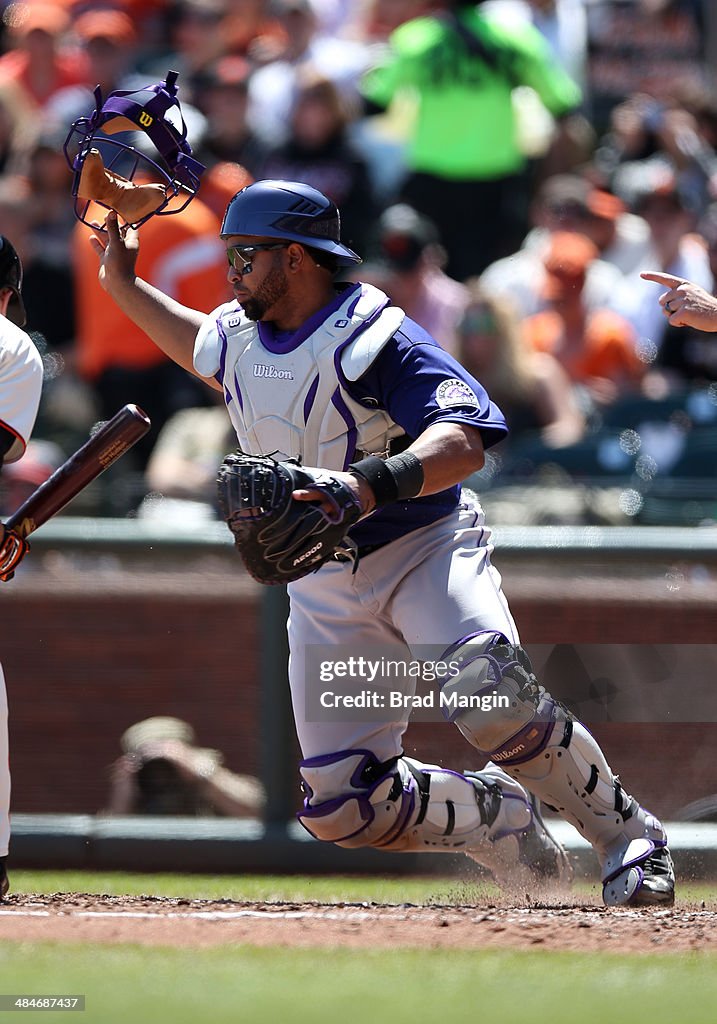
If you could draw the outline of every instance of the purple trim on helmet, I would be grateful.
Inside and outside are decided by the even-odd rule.
[[[347,471],[354,455],[358,433],[356,423],[347,405],[341,396],[340,389],[338,386],[331,398],[331,402],[342,417],[347,426],[346,443],[346,452],[343,463],[343,471]]]
[[[313,407],[319,383],[319,376],[317,373],[310,386],[304,401],[303,414],[304,424],[306,424]]]

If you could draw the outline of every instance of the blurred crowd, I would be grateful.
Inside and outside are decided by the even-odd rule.
[[[179,95],[194,155],[207,166],[198,197],[176,216],[149,219],[141,228],[140,274],[185,304],[207,312],[230,298],[218,225],[227,202],[247,181],[262,177],[299,179],[321,188],[342,209],[343,240],[365,257],[357,276],[378,285],[480,379],[505,413],[512,431],[503,460],[526,443],[532,452],[573,449],[606,426],[625,427],[613,410],[631,402],[663,402],[697,391],[717,408],[717,343],[698,333],[670,326],[660,311],[657,286],[639,279],[640,270],[664,270],[714,291],[717,286],[717,22],[708,0],[488,0],[475,4],[432,0],[28,0],[0,5],[0,231],[12,240],[24,263],[28,328],[44,357],[47,383],[34,445],[6,478],[5,511],[83,441],[92,425],[133,401],[149,413],[154,427],[93,496],[95,514],[214,516],[214,469],[233,439],[226,415],[211,391],[169,361],[108,301],[97,281],[97,262],[70,200],[71,174],[62,148],[72,121],[94,109],[93,90],[135,89],[179,72]],[[688,413],[677,424],[687,434]]]

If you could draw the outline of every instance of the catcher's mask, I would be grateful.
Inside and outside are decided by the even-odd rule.
[[[308,247],[330,253],[338,266],[362,263],[361,257],[340,242],[340,214],[335,204],[320,191],[304,183],[285,180],[259,180],[245,187],[234,196],[227,207],[221,228],[221,238],[239,235],[272,238],[298,242]]]
[[[192,150],[186,138],[186,127],[177,96],[177,72],[169,70],[166,80],[135,91],[121,90],[112,91],[104,101],[99,85],[95,90],[95,111],[89,116],[81,117],[74,121],[65,141],[64,150],[67,161],[74,174],[72,189],[75,214],[79,220],[91,226],[86,218],[91,201],[78,195],[83,166],[91,151],[99,152],[105,169],[121,176],[131,182],[137,177],[161,183],[167,196],[155,209],[133,222],[132,226],[137,227],[154,215],[168,215],[181,212],[196,195],[205,166],[191,156]],[[93,200],[108,209],[113,208],[99,200]],[[177,195],[181,200],[168,206]],[[149,148],[155,159],[146,154]]]
[[[19,257],[12,243],[4,236],[0,234],[0,289],[9,289],[12,293],[7,310],[7,318],[19,327],[23,327],[26,322],[26,313],[21,294],[23,275],[23,268]]]

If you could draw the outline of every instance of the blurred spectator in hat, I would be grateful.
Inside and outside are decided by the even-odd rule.
[[[120,742],[123,754],[111,767],[111,787],[105,813],[115,815],[152,815],[254,817],[261,813],[265,799],[262,785],[254,776],[233,773],[223,765],[223,756],[220,751],[198,747],[194,729],[183,720],[169,716],[156,716],[134,724],[123,733]]]
[[[543,442],[552,448],[575,443],[583,435],[585,424],[571,380],[557,358],[549,352],[537,351],[528,344],[521,323],[509,299],[489,295],[475,278],[468,286],[469,301],[458,324],[456,357],[485,387],[504,413],[510,432],[506,445],[528,433],[539,433]]]
[[[646,254],[647,224],[630,214],[620,214],[612,220],[620,204],[612,196],[602,193],[578,175],[554,175],[543,183],[531,205],[532,228],[516,253],[492,263],[481,275],[482,285],[488,292],[509,297],[522,317],[530,316],[545,308],[546,271],[544,259],[555,233],[561,231],[573,231],[589,236],[598,249],[598,258],[591,261],[587,267],[582,299],[588,309],[610,308],[623,273],[622,265],[637,264],[638,254]],[[600,243],[606,244],[605,252],[600,251]]]
[[[229,52],[225,28],[225,21],[231,0],[179,0],[169,6],[167,21],[169,47],[165,52],[142,62],[143,70],[152,78],[163,79],[169,68],[178,71],[180,83],[190,90],[193,86],[195,77],[212,67],[213,63]]]
[[[110,9],[89,9],[74,21],[72,29],[86,55],[89,69],[89,80],[93,87],[99,84],[105,96],[120,85],[132,68],[138,40],[134,25],[129,15],[122,11]]]
[[[257,70],[249,83],[249,120],[254,130],[273,146],[285,142],[291,131],[290,123],[295,95],[300,85],[299,75],[304,67],[311,66],[319,75],[330,80],[340,89],[348,103],[358,107],[358,81],[369,64],[368,48],[360,42],[323,35],[311,0],[274,0],[271,8],[285,33],[286,41],[284,49],[269,63]]]
[[[448,277],[442,269],[445,257],[436,226],[427,218],[406,204],[396,204],[383,212],[378,221],[378,263],[361,266],[360,278],[376,284],[384,290],[396,305],[404,310],[409,317],[422,325],[452,356],[457,354],[457,326],[470,299],[470,292],[466,286]]]
[[[206,126],[199,146],[194,147],[196,156],[207,165],[219,162],[231,162],[242,165],[254,177],[266,156],[269,146],[250,128],[247,118],[249,81],[252,70],[250,63],[242,56],[230,55],[221,58],[199,74],[195,80],[194,99],[198,108],[206,118]]]
[[[608,309],[589,309],[583,297],[588,267],[597,259],[598,249],[586,236],[572,232],[554,232],[543,260],[546,273],[543,293],[548,308],[524,321],[524,328],[529,342],[536,351],[550,353],[559,361],[573,382],[582,386],[593,404],[608,404],[624,394],[638,388],[646,367],[637,351],[635,334],[627,319]]]
[[[145,79],[138,80],[133,74],[136,55],[137,35],[131,18],[123,11],[112,9],[89,9],[78,16],[72,25],[71,30],[78,47],[78,52],[89,70],[84,84],[58,90],[47,106],[47,116],[67,129],[71,123],[79,117],[90,114],[95,106],[94,90],[99,84],[104,99],[114,90],[124,88],[138,88],[145,84]]]
[[[359,253],[366,251],[376,211],[368,164],[348,136],[349,113],[344,96],[332,80],[323,76],[314,68],[308,66],[297,72],[296,85],[289,125],[289,135],[285,143],[269,152],[261,167],[260,178],[302,181],[317,188],[331,199],[340,208],[342,236]]]
[[[251,61],[252,65],[257,66],[276,60],[284,51],[287,44],[287,33],[276,13],[272,0],[235,0],[228,4],[227,13],[222,26],[229,53],[242,56]]]
[[[14,225],[13,237],[21,254],[24,268],[24,297],[27,310],[29,331],[42,334],[50,349],[66,350],[74,339],[75,323],[74,316],[72,267],[68,257],[69,240],[74,226],[72,204],[68,202],[69,173],[62,149],[66,129],[43,121],[39,123],[37,136],[17,164],[21,174],[6,176],[0,183],[0,222],[6,225],[11,217]]]
[[[629,97],[612,112],[610,130],[599,144],[595,156],[595,166],[609,187],[631,206],[641,187],[641,180],[646,174],[670,172],[674,176],[681,191],[699,212],[703,211],[717,187],[717,155],[714,151],[709,118],[703,101],[701,120],[697,114],[700,104],[696,97],[694,112],[675,97],[658,100],[649,95],[637,94]]]
[[[7,30],[8,51],[0,57],[0,96],[7,98],[21,117],[28,118],[43,108],[57,91],[67,86],[87,82],[88,68],[84,60],[66,47],[65,41],[70,22],[67,12],[55,3],[37,2],[13,3],[6,7],[3,20]]]
[[[573,231],[586,235],[597,247],[600,260],[612,265],[624,275],[644,266],[644,260],[649,250],[649,227],[642,218],[628,211],[625,205],[617,196],[596,186],[585,177],[575,174],[551,176],[543,185],[536,200],[540,208],[541,226],[532,230],[525,241],[528,246],[536,246],[544,251],[548,246],[550,233],[556,230]]]
[[[693,203],[693,197],[682,192],[674,175],[664,168],[654,165],[645,168],[633,193],[634,210],[647,220],[650,231],[650,249],[643,267],[662,272],[693,282],[699,287],[711,292],[715,281],[710,265],[709,254],[703,238],[696,234],[698,215]],[[683,383],[688,369],[684,362],[686,339],[681,331],[666,320],[652,290],[646,287],[637,272],[623,278],[616,296],[617,308],[630,320],[640,340],[641,349],[650,357],[651,369],[648,385],[657,395]]]

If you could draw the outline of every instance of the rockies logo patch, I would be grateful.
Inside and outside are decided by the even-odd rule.
[[[479,404],[478,399],[471,387],[464,381],[454,378],[450,378],[441,382],[436,389],[436,403],[441,408],[447,408],[457,406],[468,406],[477,408]]]

